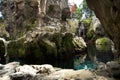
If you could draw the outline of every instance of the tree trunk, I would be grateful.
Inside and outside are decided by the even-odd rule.
[[[117,51],[118,54],[115,54],[119,57],[117,57],[119,60],[120,56],[120,0],[86,0],[89,7],[94,11],[96,15],[99,19],[104,27],[105,30],[109,36],[113,41],[115,43],[115,47]]]

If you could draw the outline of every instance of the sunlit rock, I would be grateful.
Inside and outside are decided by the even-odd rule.
[[[29,74],[33,76],[35,76],[37,72],[37,70],[28,65],[23,65],[25,66],[20,66],[16,68],[16,72],[19,72],[25,74]]]
[[[82,37],[79,37],[75,36],[77,37],[73,38],[73,43],[75,47],[76,50],[81,50],[87,47],[86,43],[85,42]]]

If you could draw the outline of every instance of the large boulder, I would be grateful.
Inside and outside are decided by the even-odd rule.
[[[30,35],[26,37],[25,44],[26,45],[25,56],[26,61],[31,63],[35,63],[36,60],[36,63],[42,63],[46,62],[54,64],[56,62],[55,60],[59,61],[58,60],[60,59],[65,60],[73,59],[72,58],[76,53],[73,51],[85,51],[83,50],[87,47],[85,41],[80,37],[74,36],[74,34],[69,32],[60,32],[61,28],[60,29],[55,27],[50,26],[48,27],[44,27],[37,31],[33,31],[33,32],[27,35]],[[34,61],[32,60],[31,59],[31,58],[35,60]],[[47,58],[44,57],[47,56]]]

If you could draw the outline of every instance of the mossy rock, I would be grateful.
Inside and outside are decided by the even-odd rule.
[[[73,41],[73,34],[71,33],[67,33],[63,36],[62,41],[62,47],[65,52],[72,50],[73,46],[72,39]]]
[[[107,51],[111,50],[111,46],[112,44],[110,39],[106,37],[102,37],[104,38],[98,38],[95,43],[96,43],[96,49],[100,51]]]
[[[25,54],[25,47],[24,40],[22,40],[15,42],[11,42],[8,46],[8,55],[11,57],[23,57]]]

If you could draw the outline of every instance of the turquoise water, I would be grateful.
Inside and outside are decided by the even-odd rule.
[[[97,64],[91,61],[85,61],[84,63],[80,63],[76,65],[77,64],[74,64],[74,68],[75,70],[84,69],[96,69],[97,68]]]

